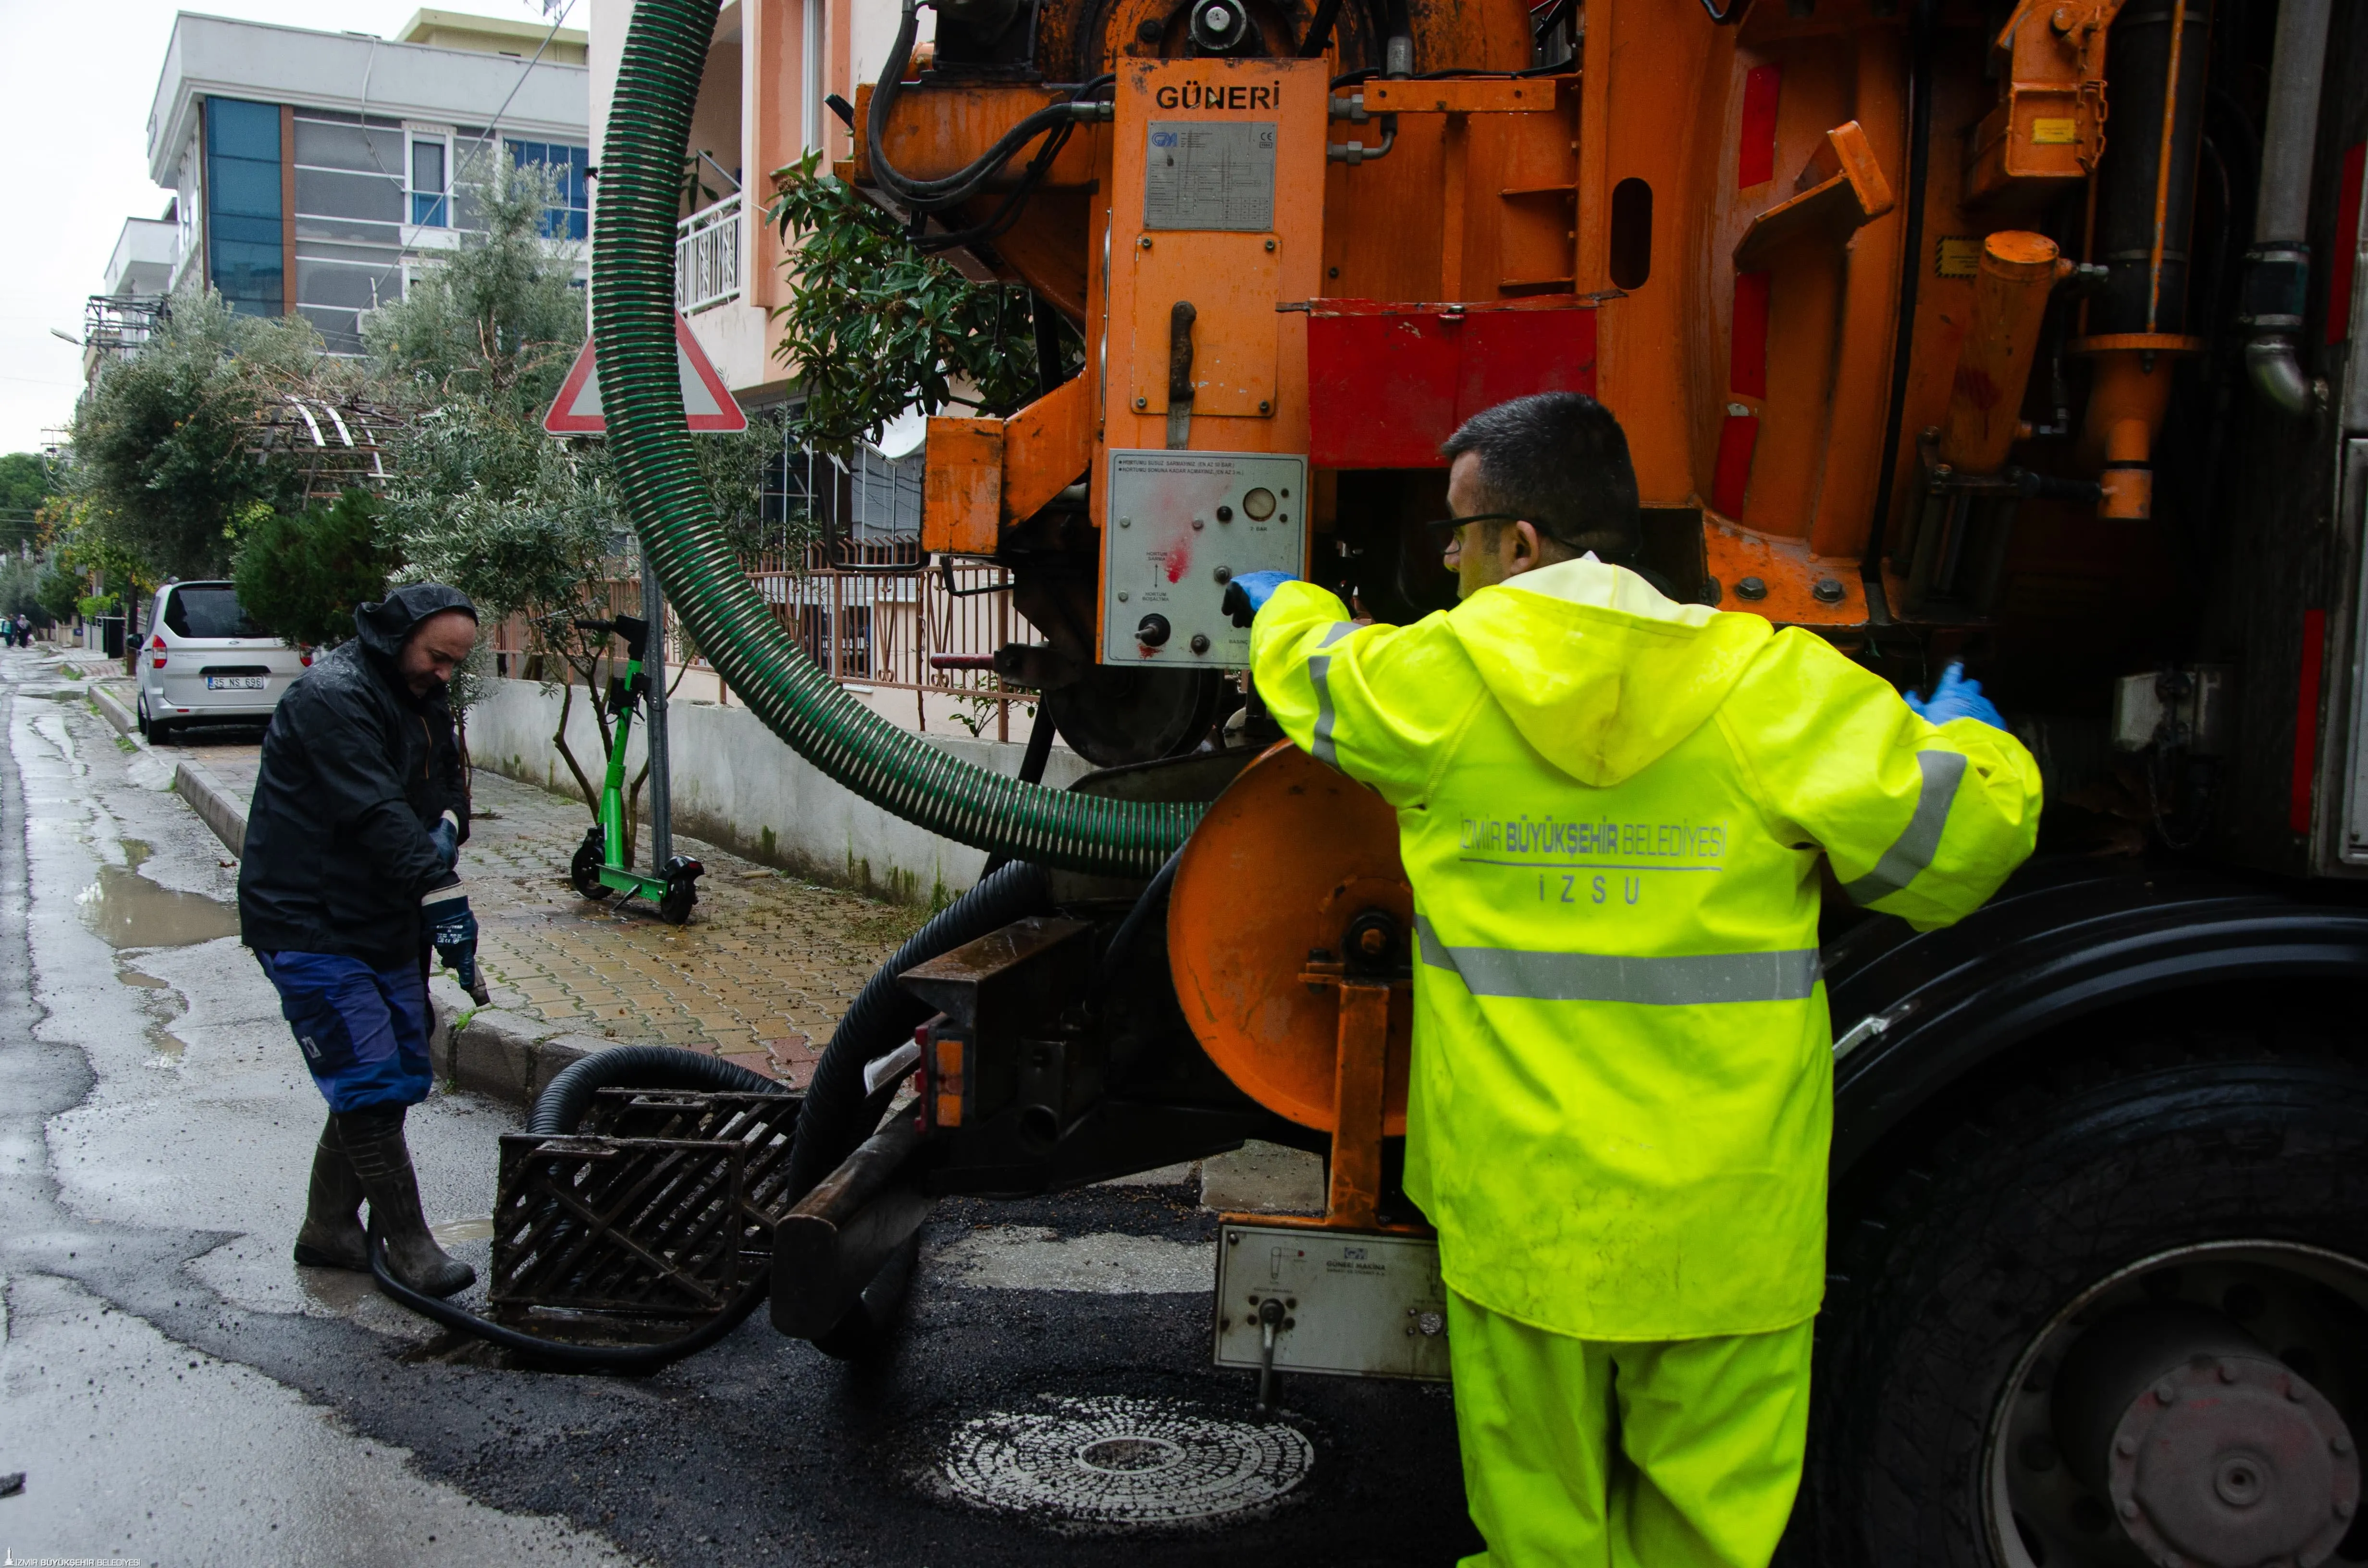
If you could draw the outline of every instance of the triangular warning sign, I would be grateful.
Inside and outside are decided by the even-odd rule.
[[[678,372],[689,429],[694,432],[738,432],[747,428],[747,418],[698,344],[681,313],[675,314]],[[542,423],[546,432],[555,435],[605,434],[606,426],[596,364],[595,338],[587,336]]]

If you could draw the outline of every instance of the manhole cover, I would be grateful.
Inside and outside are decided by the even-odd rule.
[[[1304,1435],[1284,1425],[1253,1425],[1204,1416],[1170,1402],[1122,1397],[1052,1399],[1048,1412],[997,1412],[965,1421],[952,1432],[941,1471],[958,1498],[984,1508],[1083,1523],[1156,1524],[1200,1519],[1272,1503],[1297,1486],[1313,1469],[1314,1449]]]

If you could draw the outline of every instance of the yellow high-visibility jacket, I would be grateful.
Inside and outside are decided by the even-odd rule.
[[[1664,598],[1636,574],[1585,558],[1530,572],[1408,627],[1352,624],[1336,596],[1305,583],[1283,584],[1256,618],[1250,647],[1258,692],[1293,742],[1378,791],[1396,811],[1417,914],[1406,1189],[1439,1229],[1445,1281],[1474,1301],[1533,1326],[1586,1339],[1660,1340],[1777,1330],[1814,1315],[1823,1290],[1832,1034],[1817,951],[1821,855],[1857,902],[1930,928],[1971,913],[2032,849],[2041,801],[2037,764],[2012,735],[1970,718],[1934,727],[1884,683],[1810,633]]]

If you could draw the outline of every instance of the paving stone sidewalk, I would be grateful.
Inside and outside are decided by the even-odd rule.
[[[802,1086],[840,1016],[880,963],[927,918],[927,912],[799,880],[680,835],[676,848],[707,867],[691,922],[682,928],[666,925],[643,901],[591,903],[574,892],[566,866],[591,819],[582,804],[481,769],[472,788],[476,816],[461,862],[481,926],[481,955],[495,1006],[620,1041],[666,1043],[710,1051]],[[201,765],[243,801],[251,792],[261,749],[251,741],[202,733],[160,751]]]
[[[832,1028],[874,971],[925,919],[928,912],[804,881],[677,835],[676,849],[705,863],[699,903],[688,926],[669,926],[643,901],[593,903],[576,894],[565,869],[590,819],[584,807],[539,789],[480,770],[472,794],[477,814],[462,860],[482,928],[481,949],[497,1004],[586,1032],[707,1050],[802,1086]]]

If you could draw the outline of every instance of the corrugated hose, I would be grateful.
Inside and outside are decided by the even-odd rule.
[[[601,392],[620,491],[650,561],[696,643],[757,716],[799,756],[858,796],[920,827],[976,848],[1043,866],[1105,875],[1149,877],[1188,836],[1202,808],[1196,804],[1124,802],[1046,789],[967,764],[882,718],[841,689],[791,639],[749,582],[709,507],[684,415],[674,333],[676,213],[689,124],[717,12],[712,0],[641,0],[632,12],[600,163],[594,240],[594,317]]]

